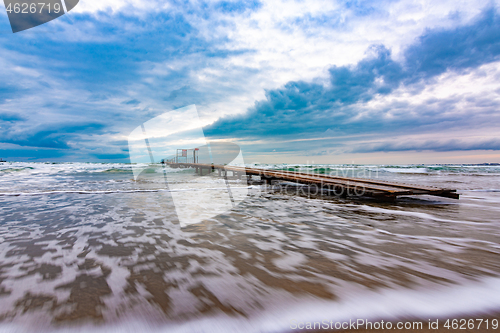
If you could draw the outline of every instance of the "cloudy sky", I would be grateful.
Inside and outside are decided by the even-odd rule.
[[[240,144],[247,162],[331,163],[463,163],[500,162],[500,9],[495,1],[424,0],[268,1],[201,1],[82,0],[69,14],[41,26],[13,34],[4,7],[0,4],[0,157],[10,160],[128,162],[127,136],[140,124],[167,111],[193,104],[197,106],[206,136],[213,140],[226,140]]]

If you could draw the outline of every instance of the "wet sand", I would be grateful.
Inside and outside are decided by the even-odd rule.
[[[35,327],[41,331],[77,329],[126,330],[132,327],[153,328],[160,331],[187,331],[201,327],[204,331],[285,332],[290,330],[290,321],[339,320],[350,318],[423,318],[424,323],[435,316],[452,318],[455,313],[497,313],[500,306],[500,269],[499,192],[468,190],[492,185],[491,180],[472,176],[457,178],[464,183],[460,202],[429,198],[407,198],[391,203],[331,198],[326,199],[303,197],[276,192],[256,192],[234,209],[197,224],[180,227],[167,192],[139,192],[102,194],[56,193],[48,195],[0,197],[2,212],[0,227],[0,325],[13,325],[26,333]],[[119,187],[130,176],[113,172],[111,187]],[[112,176],[98,175],[97,188],[106,187],[100,181]],[[155,185],[146,182],[133,185],[150,189]],[[92,186],[95,176],[87,181]]]

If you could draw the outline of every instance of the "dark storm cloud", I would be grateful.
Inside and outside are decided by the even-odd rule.
[[[100,160],[126,160],[128,163],[129,159],[129,154],[127,153],[119,153],[113,154],[104,153],[100,154],[90,154]]]
[[[487,9],[474,24],[450,30],[432,31],[427,31],[424,35],[419,38],[418,42],[407,49],[405,53],[406,63],[409,81],[414,81],[423,78],[428,78],[441,74],[450,69],[455,70],[461,70],[476,67],[486,63],[495,61],[499,59],[500,51],[500,20],[499,15],[495,9]]]
[[[329,78],[331,85],[327,86],[301,81],[293,81],[286,84],[282,88],[266,91],[266,99],[258,102],[243,115],[222,118],[204,129],[207,136],[220,137],[228,136],[252,138],[285,136],[289,135],[309,137],[330,129],[338,134],[381,133],[406,133],[414,131],[465,126],[479,126],[500,121],[496,111],[499,107],[495,101],[480,99],[474,102],[481,112],[476,110],[463,113],[453,113],[457,105],[465,97],[453,96],[447,99],[431,99],[418,106],[411,106],[403,102],[394,103],[384,109],[374,110],[369,114],[361,114],[359,106],[378,96],[390,94],[399,87],[405,86],[417,93],[423,88],[428,80],[449,70],[459,72],[498,60],[500,55],[500,19],[495,9],[488,9],[472,24],[450,30],[429,30],[404,52],[405,62],[399,63],[394,61],[389,50],[380,45],[371,48],[367,57],[354,66],[333,67],[329,69]],[[396,148],[387,145],[388,150]],[[453,149],[460,149],[459,144]]]
[[[18,114],[7,112],[0,112],[0,121],[7,122],[16,122],[25,120],[25,118]]]
[[[382,143],[361,145],[351,150],[351,152],[359,153],[370,152],[397,151],[408,151],[413,150],[418,151],[431,150],[445,152],[445,151],[466,150],[500,150],[500,139],[476,140],[471,142],[455,139],[450,140],[430,140],[422,142],[409,141],[397,142],[386,142]]]
[[[27,160],[25,161],[34,160],[43,160],[59,158],[66,156],[68,150],[46,149],[0,149],[0,157],[9,160],[10,158],[14,158],[17,160]]]
[[[21,131],[17,131],[11,128],[9,132],[4,132],[0,138],[0,142],[15,144],[20,146],[29,147],[54,148],[61,149],[68,149],[72,148],[68,145],[68,141],[77,137],[82,134],[98,134],[103,132],[105,125],[97,123],[88,123],[84,124],[58,124],[57,126],[47,127],[40,127],[28,130]]]

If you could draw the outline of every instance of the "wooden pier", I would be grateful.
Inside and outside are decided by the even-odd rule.
[[[316,189],[316,193],[326,193],[337,196],[346,196],[371,197],[386,200],[394,200],[397,196],[418,195],[428,195],[459,199],[459,195],[455,189],[440,188],[436,187],[391,182],[373,179],[342,177],[317,174],[302,173],[289,171],[270,170],[255,168],[219,165],[192,163],[171,163],[167,162],[166,164],[174,168],[194,168],[199,175],[204,175],[216,172],[223,177],[239,178],[246,174],[248,181],[253,176],[259,176],[261,181],[268,184],[278,184],[284,182],[292,182],[307,185]]]

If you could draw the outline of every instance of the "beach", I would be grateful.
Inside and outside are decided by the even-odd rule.
[[[105,331],[128,332],[142,330],[161,332],[291,332],[299,330],[299,323],[362,320],[398,322],[417,319],[423,322],[422,332],[446,332],[427,327],[429,320],[460,318],[500,319],[500,165],[258,165],[254,167],[368,178],[457,189],[461,200],[427,196],[402,197],[392,203],[366,199],[298,195],[232,180],[237,186],[248,187],[248,196],[234,208],[200,222],[181,226],[169,190],[165,185],[162,166],[153,167],[135,182],[130,164],[68,163],[18,163],[0,164],[0,331],[10,332],[51,331]],[[168,181],[181,189],[184,179],[194,179],[194,169],[167,169]],[[384,332],[361,327],[346,332]],[[471,331],[480,332],[476,325]]]

